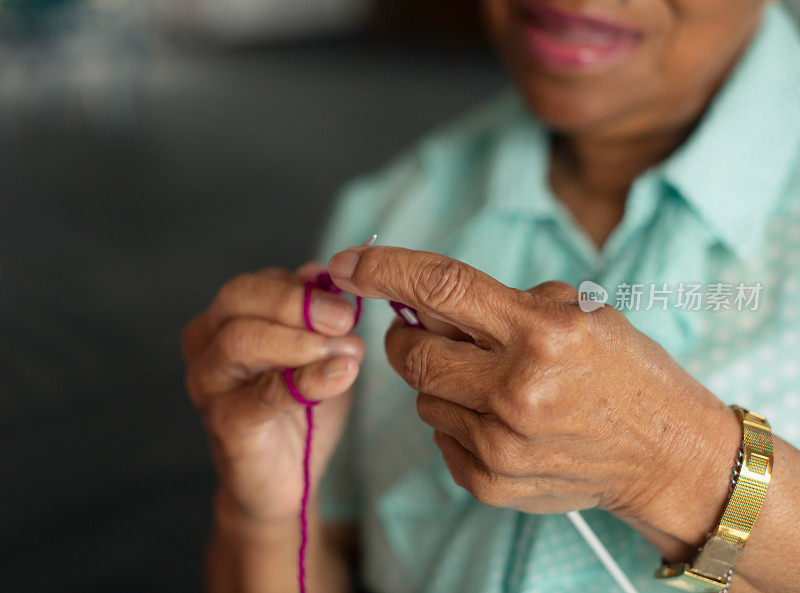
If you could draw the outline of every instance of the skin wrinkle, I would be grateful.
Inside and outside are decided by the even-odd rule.
[[[647,492],[659,490],[663,484],[656,478],[670,470],[657,472],[653,468],[669,468],[672,460],[664,451],[662,421],[657,412],[668,401],[657,399],[629,410],[623,393],[629,392],[638,400],[645,393],[670,393],[689,398],[687,383],[694,386],[692,398],[712,398],[674,364],[665,352],[633,329],[617,310],[599,310],[591,315],[608,318],[603,324],[565,321],[567,315],[585,315],[573,306],[567,308],[543,296],[531,301],[538,307],[536,331],[515,325],[514,330],[522,335],[494,355],[514,362],[505,366],[506,410],[498,415],[502,429],[512,426],[506,438],[467,412],[445,401],[440,408],[428,402],[422,416],[441,436],[436,437],[455,480],[489,505],[513,499],[515,507],[528,512],[555,512],[572,508],[586,508],[600,502],[624,513],[646,496],[628,485],[647,485]],[[561,509],[552,507],[553,501],[544,502],[537,494],[542,491],[541,473],[560,473],[562,482],[585,484],[577,500],[565,487]],[[525,476],[530,476],[527,452],[535,452],[537,480],[526,482],[530,492],[525,506],[518,493],[526,488]],[[404,356],[396,347],[415,348],[412,343],[387,338],[387,353],[391,361]],[[466,426],[484,425],[483,441],[474,432],[467,434],[463,425],[453,420],[452,413],[463,413]],[[422,390],[427,389],[425,373],[417,372],[410,382]],[[405,332],[412,341],[424,342],[428,333],[424,331]],[[604,364],[615,352],[631,359],[624,363]],[[608,333],[616,332],[616,351],[605,348]],[[586,397],[599,384],[608,386],[596,398]],[[615,450],[617,462],[609,467],[607,450]],[[458,467],[453,459],[472,460],[471,467]],[[557,434],[570,434],[570,440],[556,445]],[[684,438],[680,444],[694,451],[697,445]],[[462,455],[454,448],[459,438],[465,447]],[[401,324],[394,324],[389,333],[403,331]],[[660,357],[660,363],[646,362],[648,356]],[[441,431],[450,432],[456,438],[449,441]],[[456,381],[459,373],[453,368],[452,376]],[[639,386],[649,380],[649,390]],[[569,477],[581,473],[582,481]],[[514,300],[513,291],[509,290],[507,298]],[[541,341],[561,342],[546,344],[543,350]],[[650,457],[643,459],[642,453],[650,451]],[[592,418],[589,429],[584,418]],[[562,445],[570,441],[574,449]],[[608,474],[599,479],[602,469]],[[552,291],[552,284],[542,291]],[[425,356],[435,356],[435,349]],[[581,331],[571,332],[577,326]]]

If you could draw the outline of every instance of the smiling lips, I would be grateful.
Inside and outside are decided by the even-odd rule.
[[[638,46],[642,39],[642,34],[634,29],[606,21],[545,6],[537,2],[530,2],[521,7],[524,41],[527,48],[534,58],[546,66],[559,70],[572,70],[598,67],[618,60],[630,53]]]

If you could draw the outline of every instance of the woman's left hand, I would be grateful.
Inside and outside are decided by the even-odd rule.
[[[681,368],[658,344],[637,330],[615,309],[607,305],[589,313],[580,310],[577,290],[561,282],[549,282],[525,291],[514,289],[461,262],[431,253],[387,247],[354,248],[332,257],[329,270],[338,287],[360,296],[395,300],[416,308],[429,331],[414,329],[397,319],[386,336],[386,348],[392,366],[418,394],[417,405],[421,419],[434,428],[434,438],[455,481],[484,503],[535,513],[555,513],[600,506],[645,529],[661,531],[693,546],[701,543],[719,516],[726,497],[730,473],[741,438],[738,420],[732,411]]]

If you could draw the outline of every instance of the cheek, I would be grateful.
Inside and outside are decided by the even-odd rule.
[[[671,35],[666,39],[661,53],[662,69],[669,74],[669,80],[678,86],[691,87],[710,86],[713,91],[718,81],[722,80],[754,33],[760,21],[763,4],[760,0],[721,3],[715,0],[708,0],[704,2],[686,1],[678,3],[686,5],[683,16],[676,25]]]

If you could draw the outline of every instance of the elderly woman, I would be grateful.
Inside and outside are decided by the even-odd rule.
[[[800,166],[800,39],[783,5],[757,0],[589,0],[484,0],[485,13],[494,41],[516,82],[516,89],[430,136],[386,169],[351,185],[339,202],[320,251],[336,286],[366,298],[357,336],[352,300],[315,288],[304,318],[304,284],[326,268],[312,262],[293,272],[273,268],[241,276],[224,285],[208,310],[186,326],[187,387],[207,427],[219,481],[206,581],[211,592],[285,593],[296,589],[306,415],[289,390],[283,369],[293,368],[296,388],[316,405],[306,566],[309,591],[336,593],[364,588],[378,593],[612,592],[620,589],[563,513],[578,509],[640,592],[673,591],[800,592]],[[385,300],[398,301],[417,310],[424,329],[395,318]],[[344,248],[358,243],[378,232],[381,246]]]

